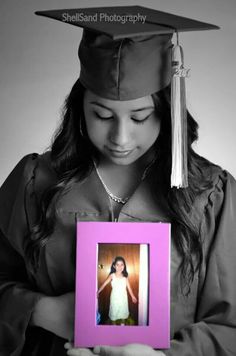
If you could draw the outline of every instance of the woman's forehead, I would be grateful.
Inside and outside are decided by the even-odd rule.
[[[89,90],[86,90],[85,93],[84,98],[84,102],[87,104],[95,105],[106,108],[106,109],[115,110],[123,110],[121,109],[132,111],[136,110],[149,108],[153,108],[154,106],[153,100],[151,95],[143,97],[136,99],[124,101],[114,100],[104,98],[96,94]]]

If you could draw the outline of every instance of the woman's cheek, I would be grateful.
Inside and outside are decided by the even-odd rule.
[[[159,135],[160,131],[160,123],[152,122],[149,125],[144,128],[140,130],[139,136],[141,141],[146,145],[150,145],[151,146],[156,140]]]
[[[94,122],[93,124],[88,126],[87,129],[88,135],[92,143],[96,145],[97,146],[99,146],[103,145],[106,140],[108,135],[107,130],[104,126],[99,123]]]

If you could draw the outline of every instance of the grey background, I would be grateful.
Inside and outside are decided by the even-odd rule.
[[[200,125],[199,141],[195,147],[197,152],[226,169],[236,176],[235,143],[236,122],[235,118],[236,84],[236,47],[236,0],[146,0],[124,0],[116,1],[94,0],[81,1],[43,0],[37,2],[30,0],[1,0],[0,7],[0,106],[1,110],[0,129],[0,185],[17,162],[24,155],[31,152],[43,152],[50,143],[50,139],[60,119],[60,112],[65,98],[79,74],[79,64],[77,56],[77,51],[82,31],[76,27],[33,15],[35,11],[50,9],[118,5],[142,5],[215,24],[222,28],[218,31],[208,31],[180,34],[180,41],[184,49],[186,67],[191,68],[191,74],[187,81],[187,98],[188,108]]]

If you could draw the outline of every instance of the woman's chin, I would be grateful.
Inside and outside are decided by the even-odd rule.
[[[136,162],[139,159],[137,158],[134,159],[130,158],[125,158],[127,159],[121,158],[107,157],[111,163],[118,165],[124,166],[128,165],[132,165],[131,164]]]

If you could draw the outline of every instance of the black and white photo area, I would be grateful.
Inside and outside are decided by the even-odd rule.
[[[39,2],[10,0],[1,2],[0,39],[1,96],[0,143],[0,278],[0,356],[61,356],[65,355],[154,356],[231,356],[236,354],[236,285],[235,281],[236,259],[236,182],[235,139],[236,125],[235,114],[236,2],[232,0],[178,0],[116,1],[113,6],[143,6],[172,14],[220,27],[207,31],[179,31],[178,36],[174,35],[172,41],[183,48],[185,70],[181,71],[181,84],[185,76],[187,109],[188,133],[188,174],[184,165],[178,170],[173,163],[178,161],[172,150],[175,135],[171,135],[174,126],[170,85],[172,77],[167,75],[168,83],[150,91],[148,85],[163,77],[160,67],[156,77],[150,76],[153,66],[147,67],[129,82],[137,92],[143,87],[143,95],[127,96],[127,100],[111,97],[111,90],[104,90],[104,81],[81,82],[81,68],[78,56],[78,47],[82,39],[91,44],[90,32],[84,34],[81,28],[47,18],[35,15],[36,11],[71,8],[110,7],[110,1],[87,1],[43,0]],[[123,345],[119,348],[106,346],[88,350],[75,349],[73,342],[75,260],[75,221],[123,221],[172,222],[171,279],[171,347],[166,350],[153,350],[147,345]],[[97,57],[94,55],[94,66],[89,66],[89,61],[83,63],[86,74],[96,73]],[[118,50],[118,57],[110,57],[108,62],[99,62],[108,82],[110,73],[105,64],[121,57]],[[172,183],[171,172],[178,172],[178,179],[182,176],[182,167],[188,181]],[[137,68],[131,65],[123,77],[126,85],[130,74]],[[128,42],[121,40],[119,49],[126,48]],[[104,39],[98,30],[93,38]],[[151,59],[150,46],[144,59]],[[109,37],[108,46],[113,46],[115,40]],[[115,74],[120,74],[120,66],[116,66]],[[160,34],[154,34],[153,40],[160,39]],[[141,43],[150,44],[149,36]],[[140,298],[133,293],[133,301]],[[81,273],[87,274],[85,265]],[[158,58],[164,58],[160,50]]]

